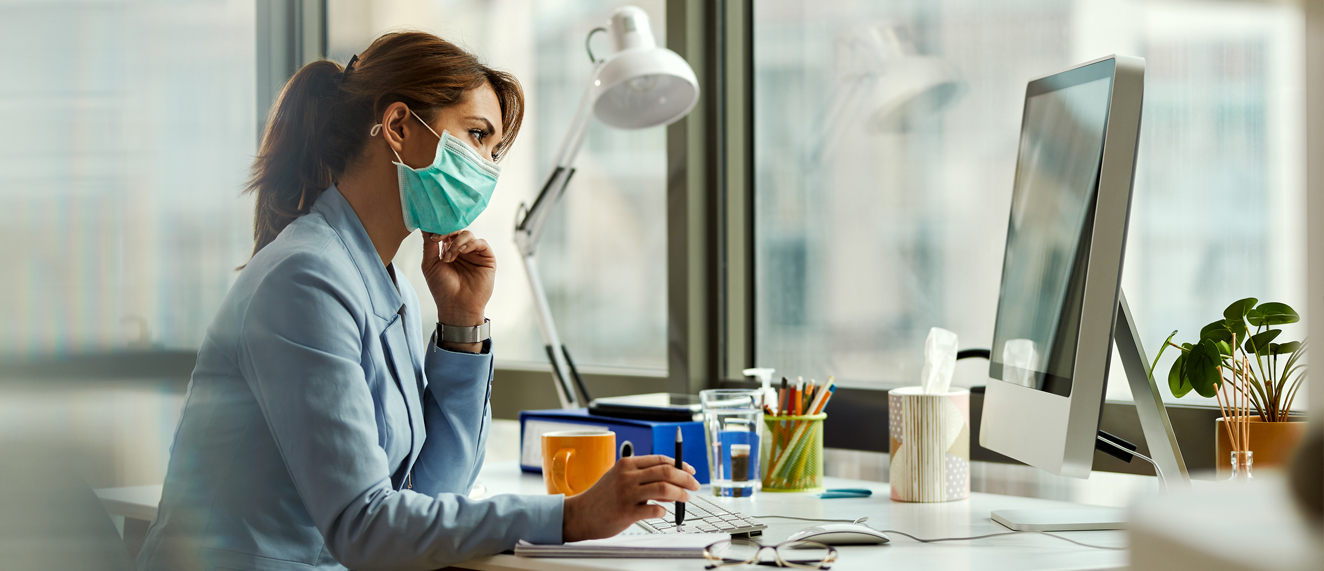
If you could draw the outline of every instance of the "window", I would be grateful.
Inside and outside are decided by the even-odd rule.
[[[8,55],[0,94],[0,188],[0,265],[8,269],[0,274],[0,357],[115,351],[119,349],[197,349],[217,308],[251,251],[252,201],[240,196],[257,143],[255,24],[254,4],[246,1],[175,3],[124,1],[12,3],[0,7],[0,49]]]
[[[988,347],[991,342],[1025,86],[1028,80],[1112,53],[1143,56],[1147,60],[1145,104],[1123,284],[1150,357],[1174,328],[1189,341],[1231,301],[1250,296],[1305,306],[1303,17],[1298,6],[1247,2],[1152,2],[1078,1],[869,3],[844,0],[754,2],[756,361],[786,374],[821,378],[830,373],[851,386],[917,385],[923,361],[923,342],[931,325],[958,332],[962,347]],[[901,88],[885,66],[876,83],[841,105],[830,104],[877,63],[851,39],[881,33],[910,40],[918,51],[956,69],[965,93],[946,108],[910,112],[902,125],[873,126],[864,120]],[[1131,398],[1115,360],[1109,398]],[[982,363],[977,375],[957,377],[957,384],[984,384]],[[1163,379],[1175,353],[1167,352],[1157,370]],[[1304,337],[1304,324],[1290,334]]]
[[[515,73],[526,91],[526,111],[520,139],[503,161],[501,180],[487,210],[471,228],[494,246],[498,259],[497,289],[488,307],[501,361],[547,362],[537,327],[528,282],[512,237],[518,206],[533,201],[545,180],[592,70],[585,48],[585,36],[595,27],[606,25],[609,14],[620,2],[600,0],[508,4],[464,0],[429,3],[394,1],[342,1],[329,3],[329,56],[343,64],[384,31],[412,28],[435,33],[475,53],[488,65]],[[658,128],[633,131],[614,130],[594,121],[575,165],[578,170],[539,247],[539,263],[558,329],[578,365],[666,369],[666,129]],[[420,273],[421,240],[415,235],[405,242],[395,262],[420,292],[425,315],[435,313]],[[658,43],[665,41],[664,1],[632,2],[648,11]],[[598,35],[592,44],[599,58],[610,49],[606,35]]]

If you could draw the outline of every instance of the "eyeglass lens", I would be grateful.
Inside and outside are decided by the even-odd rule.
[[[710,562],[709,568],[726,566],[749,565],[753,564],[812,569],[827,569],[829,564],[835,560],[835,550],[821,543],[802,541],[785,542],[774,546],[764,546],[748,540],[731,540],[716,543],[704,551]],[[773,549],[776,560],[771,561],[760,561],[761,552],[766,549]]]

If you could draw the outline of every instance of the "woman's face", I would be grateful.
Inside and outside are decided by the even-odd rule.
[[[370,156],[369,160],[378,161],[385,166],[393,163],[396,157],[411,168],[423,168],[433,163],[439,144],[438,136],[445,131],[473,148],[483,157],[492,160],[496,149],[503,137],[500,104],[494,91],[487,83],[467,92],[459,103],[440,110],[427,129],[402,101],[390,105],[383,114],[382,123],[385,127],[383,134],[385,147],[380,147],[381,156]]]
[[[495,92],[489,84],[485,84],[467,92],[459,104],[441,109],[430,126],[438,133],[445,131],[479,151],[480,155],[490,160],[495,160],[494,152],[503,137],[500,104]]]

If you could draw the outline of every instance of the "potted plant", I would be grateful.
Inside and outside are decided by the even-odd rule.
[[[1236,452],[1252,452],[1241,457],[1243,463],[1252,458],[1256,467],[1280,467],[1286,464],[1305,427],[1304,417],[1290,415],[1295,398],[1304,378],[1306,366],[1301,360],[1306,349],[1306,342],[1280,340],[1283,330],[1277,327],[1299,321],[1299,314],[1286,304],[1274,302],[1259,303],[1254,297],[1233,302],[1224,312],[1223,318],[1204,326],[1197,342],[1177,344],[1172,341],[1176,331],[1164,342],[1158,357],[1170,346],[1182,351],[1170,369],[1168,383],[1172,394],[1179,398],[1193,391],[1204,397],[1217,399],[1224,415],[1216,423],[1216,465],[1220,473],[1232,472],[1237,461]]]

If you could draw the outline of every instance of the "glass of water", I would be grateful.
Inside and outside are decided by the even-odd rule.
[[[763,424],[761,402],[762,391],[757,389],[713,389],[700,392],[711,484],[714,495],[726,497],[751,497],[761,482],[760,457],[760,434]]]

